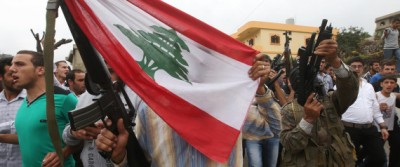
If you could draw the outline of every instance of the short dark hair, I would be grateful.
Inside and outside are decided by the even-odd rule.
[[[392,24],[393,23],[397,21],[400,22],[400,19],[398,18],[396,18],[392,20]]]
[[[56,62],[55,63],[56,67],[58,67],[60,63],[66,63],[67,65],[67,61],[65,60],[61,60]]]
[[[83,70],[79,69],[74,69],[70,71],[69,71],[66,76],[66,79],[67,83],[66,81],[66,86],[70,86],[68,84],[68,80],[70,80],[74,81],[75,79],[75,74],[78,73],[85,73]]]
[[[397,77],[394,75],[391,74],[387,75],[383,75],[381,79],[379,79],[379,83],[380,83],[386,80],[394,80],[392,81],[397,82]]]
[[[32,64],[36,67],[40,66],[44,66],[44,57],[42,53],[28,50],[20,50],[22,51],[18,51],[17,54],[28,54],[32,56],[31,60]]]
[[[380,64],[379,60],[375,59],[373,59],[369,61],[369,66],[373,66],[375,64],[373,63],[377,63]]]
[[[390,66],[397,65],[394,63],[396,62],[390,59],[384,59],[383,61],[382,59],[381,66],[382,67],[386,66]]]
[[[327,63],[324,69],[326,70],[330,68],[331,67],[333,66],[329,63]]]
[[[348,63],[349,65],[355,62],[360,62],[363,66],[364,64],[364,62],[361,57],[357,56],[353,57],[348,61]]]
[[[10,66],[12,65],[12,61],[13,57],[7,57],[9,56],[5,57],[4,57],[0,59],[0,75],[3,76],[4,76],[5,72],[6,72],[5,70],[5,66]]]

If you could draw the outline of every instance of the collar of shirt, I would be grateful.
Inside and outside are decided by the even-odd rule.
[[[5,96],[4,90],[0,92],[0,101],[4,101],[11,102],[15,101],[19,99],[22,99],[26,97],[26,93],[27,94],[25,89],[23,89],[15,98],[9,101],[7,99]]]

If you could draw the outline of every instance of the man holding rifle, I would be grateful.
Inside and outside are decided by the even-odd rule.
[[[340,115],[353,103],[357,96],[358,88],[358,81],[356,75],[351,72],[348,66],[344,64],[338,56],[337,51],[338,45],[334,40],[328,39],[322,41],[316,48],[314,54],[325,58],[326,62],[332,64],[333,69],[337,77],[337,91],[329,93],[320,101],[315,98],[315,92],[308,95],[304,107],[299,104],[297,99],[293,102],[286,105],[282,108],[282,125],[281,142],[283,146],[282,162],[282,166],[308,166],[313,167],[326,166],[331,167],[335,166],[352,167],[355,165],[353,154],[354,147],[344,130],[343,125],[340,120]],[[299,69],[294,69],[289,76],[293,89],[297,92],[304,88],[299,87],[298,83]]]

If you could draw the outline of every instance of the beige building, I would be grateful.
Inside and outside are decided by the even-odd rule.
[[[391,21],[396,18],[400,19],[400,11],[398,11],[396,12],[379,17],[375,19],[376,26],[375,33],[374,35],[375,39],[380,39],[382,36],[383,30],[391,26]]]
[[[290,39],[291,37],[290,46],[292,56],[296,56],[299,47],[306,45],[306,39],[310,38],[312,33],[318,31],[318,27],[305,26],[295,25],[293,20],[289,20],[289,24],[285,24],[266,22],[251,21],[240,27],[236,33],[232,35],[232,37],[261,52],[269,55],[273,57],[277,54],[282,54],[284,50],[285,38],[284,32],[291,31]],[[338,32],[338,29],[335,28],[333,29],[334,39]]]

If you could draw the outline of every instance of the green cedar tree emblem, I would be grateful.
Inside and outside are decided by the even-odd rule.
[[[142,49],[144,53],[142,61],[137,61],[143,70],[154,80],[154,76],[156,71],[161,69],[166,71],[169,75],[177,79],[185,81],[191,84],[189,80],[187,75],[188,71],[185,66],[188,66],[188,64],[181,54],[183,49],[189,52],[189,49],[182,39],[179,38],[177,34],[174,30],[168,30],[162,27],[156,26],[150,26],[154,30],[151,34],[142,30],[138,30],[128,29],[118,24],[114,24],[124,35],[128,37],[131,42]]]

